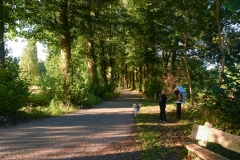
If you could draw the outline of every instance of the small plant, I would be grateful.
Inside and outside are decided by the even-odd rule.
[[[87,106],[92,106],[100,103],[101,102],[100,98],[99,98],[96,96],[90,93],[89,93],[83,102],[84,105]]]
[[[38,93],[35,93],[31,94],[28,98],[28,103],[31,103],[33,107],[42,106],[44,106],[49,105],[53,96],[53,94],[52,96],[48,90],[42,90]]]

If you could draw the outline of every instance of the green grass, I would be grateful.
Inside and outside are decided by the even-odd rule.
[[[182,159],[186,158],[188,153],[187,149],[181,145],[182,140],[186,139],[187,136],[190,135],[193,123],[188,120],[186,115],[182,112],[182,118],[179,122],[176,117],[175,112],[175,105],[173,102],[169,102],[166,109],[167,111],[167,118],[170,122],[166,124],[162,123],[159,123],[159,110],[158,101],[148,100],[142,100],[143,107],[141,109],[141,113],[136,117],[136,121],[139,132],[137,138],[137,142],[143,151],[139,159],[144,160],[167,159]],[[184,105],[183,108],[184,111]]]
[[[72,106],[64,106],[62,102],[54,100],[52,100],[49,105],[45,106],[31,107],[32,106],[24,107],[21,110],[21,111],[27,113],[25,114],[28,118],[33,119],[40,119],[50,117],[56,116],[60,115],[74,112],[78,110],[78,109]]]
[[[30,95],[28,101],[29,103],[24,107],[20,110],[21,114],[21,117],[24,117],[32,119],[38,119],[56,116],[64,114],[71,113],[76,111],[80,108],[91,107],[100,103],[101,103],[101,99],[91,94],[88,95],[83,102],[85,107],[73,106],[66,106],[60,101],[53,98],[51,97],[53,97],[48,91],[44,91],[38,90],[39,91],[35,93]],[[116,92],[112,93],[109,93],[104,95],[104,100],[107,99],[112,99],[118,96],[120,92]]]
[[[181,142],[189,141],[188,137],[191,133],[192,128],[194,121],[190,118],[192,117],[188,111],[187,104],[182,104],[182,117],[180,121],[176,117],[176,105],[172,102],[168,102],[166,109],[167,113],[166,116],[169,123],[165,124],[159,122],[159,110],[158,101],[148,100],[147,99],[142,101],[143,106],[141,109],[141,113],[136,117],[136,121],[139,133],[138,132],[137,141],[139,145],[143,151],[139,159],[144,160],[152,160],[161,159],[167,160],[176,159],[178,160],[187,159],[188,152],[185,147],[181,146]],[[208,149],[223,156],[233,160],[240,159],[240,154],[226,149],[219,145],[211,143],[208,143]]]

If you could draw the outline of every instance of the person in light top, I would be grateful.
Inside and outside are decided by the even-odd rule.
[[[174,92],[176,96],[176,102],[175,102],[177,106],[176,114],[178,119],[180,120],[181,118],[181,103],[183,102],[183,98],[182,94],[177,87],[174,89]]]

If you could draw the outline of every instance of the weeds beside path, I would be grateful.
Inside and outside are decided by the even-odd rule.
[[[159,107],[156,102],[148,103],[143,105],[146,106],[141,108],[141,114],[136,117],[136,121],[139,131],[137,141],[141,146],[144,151],[141,155],[139,159],[144,160],[152,159],[153,160],[157,159],[172,160],[181,160],[186,158],[188,151],[182,145],[183,142],[189,141],[190,140],[186,137],[191,133],[192,123],[185,119],[186,116],[183,112],[181,121],[176,118],[174,105],[167,105],[167,117],[168,123],[159,122]]]

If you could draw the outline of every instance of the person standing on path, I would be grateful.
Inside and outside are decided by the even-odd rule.
[[[162,121],[166,123],[167,122],[166,117],[166,109],[165,111],[166,107],[166,103],[169,99],[170,100],[169,98],[168,100],[166,96],[167,92],[166,90],[163,90],[161,95],[160,96],[159,107],[160,105],[160,118],[159,116],[160,121]]]
[[[176,114],[179,121],[181,118],[181,104],[183,100],[183,97],[181,93],[177,87],[176,89],[175,87],[174,92],[176,96],[176,102],[175,102],[177,106]]]

